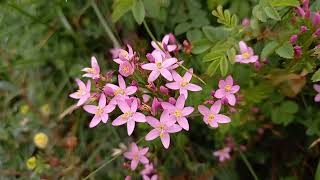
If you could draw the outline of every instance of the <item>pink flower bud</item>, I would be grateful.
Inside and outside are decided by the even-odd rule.
[[[211,92],[211,96],[214,97],[215,94],[215,90],[212,90]]]
[[[312,19],[312,22],[313,26],[317,27],[320,23],[320,13],[318,12],[316,13],[315,13]]]
[[[229,110],[230,113],[236,113],[237,111],[234,107],[230,107]]]
[[[299,35],[294,34],[296,35],[293,35],[291,36],[289,41],[291,44],[295,44],[296,40],[297,42],[298,36]]]
[[[131,85],[132,86],[134,86],[138,88],[139,86],[138,87],[138,82],[136,80],[132,80]]]
[[[155,61],[155,60],[151,53],[147,53],[146,57],[147,57],[148,60],[152,63],[156,62]]]
[[[300,28],[300,32],[303,33],[307,31],[308,30],[307,26],[301,26]]]
[[[250,25],[250,20],[248,18],[244,18],[242,21],[242,25],[245,27],[251,26]]]
[[[165,86],[160,86],[160,92],[164,94],[168,95],[169,91],[168,88],[164,87]]]
[[[320,35],[320,28],[318,28],[313,34],[314,37],[319,37]]]
[[[301,55],[302,54],[302,50],[300,46],[296,46],[295,45],[294,50],[295,57],[299,58]]]
[[[256,71],[259,71],[261,69],[262,65],[259,61],[257,61],[254,63],[254,67]]]
[[[147,103],[150,99],[151,97],[149,95],[145,94],[142,95],[143,101],[145,103]]]
[[[113,77],[113,72],[115,71],[107,71],[105,75],[105,77],[108,81],[109,80]]]
[[[151,112],[152,115],[155,116],[158,110],[158,109],[162,107],[161,104],[157,98],[154,98],[152,103]]]
[[[259,112],[259,108],[258,107],[254,107],[250,110],[254,113],[258,113]]]
[[[169,103],[175,105],[176,101],[173,97],[170,97],[168,100]]]

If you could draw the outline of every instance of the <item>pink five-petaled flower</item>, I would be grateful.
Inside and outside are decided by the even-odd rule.
[[[210,109],[205,106],[201,105],[198,106],[199,113],[200,112],[204,117],[203,119],[205,123],[209,125],[214,128],[216,128],[218,127],[218,123],[228,123],[231,121],[229,117],[225,116],[226,115],[219,114],[219,112],[221,108],[221,101],[216,101],[211,107]]]
[[[87,72],[82,76],[84,77],[88,77],[94,79],[99,79],[100,75],[100,68],[98,63],[95,57],[93,55],[91,58],[91,68],[86,68],[82,69],[82,71]]]
[[[227,99],[228,103],[233,106],[235,105],[236,101],[236,99],[234,93],[238,92],[240,88],[240,86],[238,85],[233,85],[233,79],[230,75],[225,79],[227,80],[220,80],[219,83],[219,89],[215,92],[214,96],[217,98],[222,99]]]
[[[115,62],[119,64],[120,64],[124,61],[131,61],[135,55],[135,53],[130,45],[128,43],[127,48],[128,46],[128,51],[121,49],[117,49],[117,54],[118,52],[117,56],[114,56],[118,58],[113,59],[114,61]]]
[[[77,102],[77,106],[80,106],[84,104],[90,97],[91,82],[92,81],[88,80],[86,86],[80,79],[76,79],[76,81],[79,87],[78,91],[73,93],[69,95],[70,97],[75,99],[79,99],[78,104]]]
[[[146,136],[145,139],[148,141],[154,140],[156,138],[160,136],[161,141],[163,145],[166,149],[169,147],[170,143],[170,137],[169,133],[175,133],[181,131],[182,129],[179,125],[175,124],[175,120],[174,120],[169,117],[169,113],[167,111],[163,111],[160,118],[160,121],[151,116],[146,117],[148,124],[150,124],[154,129],[149,132]]]
[[[174,36],[171,32],[170,34],[165,35],[163,38],[161,43],[159,42],[152,41],[151,44],[153,47],[154,48],[159,51],[163,51],[162,50],[161,47],[162,48],[166,51],[170,52],[174,51],[179,47],[175,44],[176,42],[174,41],[176,41]],[[161,48],[159,48],[160,45]]]
[[[126,158],[131,160],[131,170],[135,170],[140,162],[144,164],[150,163],[149,162],[149,160],[145,156],[149,149],[148,147],[144,148],[139,148],[136,143],[132,143],[131,146],[130,151],[124,153],[124,155]]]
[[[231,150],[231,149],[230,147],[226,147],[224,148],[214,152],[213,155],[219,158],[219,161],[222,162],[228,159],[230,159],[230,154],[229,154]]]
[[[86,111],[89,113],[94,114],[94,116],[89,125],[90,128],[92,128],[94,127],[102,121],[104,123],[106,123],[108,120],[108,113],[112,112],[115,108],[115,105],[112,104],[106,105],[106,98],[104,94],[101,94],[100,97],[99,101],[98,106],[92,105],[86,105],[83,107],[85,111]]]
[[[173,71],[172,75],[175,82],[167,83],[166,86],[167,87],[174,90],[178,90],[179,88],[180,94],[180,95],[184,95],[186,99],[188,96],[188,90],[191,91],[201,91],[202,89],[200,86],[190,83],[190,81],[192,77],[193,70],[191,68],[189,71],[188,70],[182,78],[177,72]]]
[[[170,118],[177,122],[182,128],[188,131],[189,129],[189,125],[186,116],[190,115],[194,110],[194,108],[192,107],[184,107],[185,103],[185,99],[186,100],[184,95],[180,95],[177,100],[175,105],[173,105],[170,103],[166,102],[162,102],[161,104],[164,110],[164,111],[168,111],[169,113]]]
[[[236,55],[235,60],[237,62],[246,64],[249,63],[253,63],[257,61],[259,57],[256,55],[254,55],[254,52],[252,48],[247,46],[245,42],[244,41],[240,41],[239,43],[240,51],[241,54],[240,55]]]
[[[113,126],[119,126],[124,124],[127,123],[127,131],[129,136],[131,135],[135,127],[135,122],[146,122],[146,120],[145,115],[139,112],[137,112],[138,104],[137,99],[134,99],[130,106],[128,105],[126,101],[120,101],[119,100],[118,105],[123,114],[116,118],[112,123]]]
[[[169,58],[167,59],[163,57],[160,51],[154,51],[153,50],[152,55],[154,59],[154,63],[150,63],[144,64],[141,66],[142,68],[143,69],[152,71],[149,76],[148,78],[148,82],[152,82],[158,78],[160,74],[166,79],[170,81],[172,81],[172,75],[170,71],[169,71],[172,65],[174,65],[177,61],[177,59],[175,58]]]
[[[314,101],[316,102],[320,102],[320,85],[319,84],[315,84],[314,87],[314,89],[319,93],[315,96]]]
[[[137,88],[136,86],[132,86],[126,87],[125,81],[121,75],[118,75],[118,82],[119,86],[112,84],[108,83],[107,85],[106,83],[105,89],[104,87],[105,92],[113,94],[114,98],[110,101],[112,101],[112,103],[117,103],[120,99],[120,101],[125,99],[126,98],[130,95],[134,94],[137,90]]]

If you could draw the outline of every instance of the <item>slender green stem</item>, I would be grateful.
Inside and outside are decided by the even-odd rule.
[[[92,0],[91,2],[91,6],[92,6],[99,20],[107,34],[113,43],[113,46],[117,48],[121,47],[120,46],[120,44],[109,27],[107,24],[107,23],[101,13],[96,4],[95,0]]]
[[[164,53],[165,51],[161,45],[156,39],[154,35],[152,33],[148,25],[144,19],[143,24],[147,32],[153,41],[156,42],[157,45]],[[193,76],[204,84],[206,85],[206,83],[198,76],[193,73],[192,72],[192,76]],[[184,69],[184,70],[188,71],[190,70],[181,64],[177,63],[178,65]]]
[[[251,174],[255,180],[259,180],[259,179],[255,173],[251,165],[244,154],[243,154],[241,150],[239,150],[239,152],[240,156],[249,170]]]

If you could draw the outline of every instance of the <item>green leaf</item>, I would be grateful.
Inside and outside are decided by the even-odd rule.
[[[285,42],[284,44],[277,49],[276,48],[276,53],[281,57],[289,59],[292,59],[294,55],[294,50],[291,44],[288,43],[290,42]]]
[[[202,38],[203,37],[203,33],[198,29],[191,29],[193,30],[189,30],[186,35],[188,40],[191,42],[193,42]]]
[[[286,101],[282,103],[280,107],[284,113],[285,112],[291,114],[295,114],[298,110],[298,106],[295,102],[291,101]]]
[[[191,27],[191,25],[189,23],[186,22],[178,24],[175,28],[175,35],[179,35],[184,33],[188,31]]]
[[[227,57],[225,56],[221,59],[220,60],[220,71],[222,76],[226,76],[228,72],[228,67],[229,63]]]
[[[204,52],[210,48],[211,46],[212,48],[213,43],[206,39],[200,39],[202,40],[198,40],[192,43],[193,48],[191,49],[193,50],[191,50],[193,54],[200,54]]]
[[[256,5],[253,9],[252,12],[253,16],[260,20],[260,21],[265,22],[267,21],[267,16],[263,10],[260,5]]]
[[[132,12],[135,19],[138,24],[142,24],[143,21],[145,16],[145,11],[143,2],[140,0],[136,0],[133,5],[132,8]]]
[[[261,53],[261,57],[262,59],[267,57],[275,51],[277,46],[278,46],[278,42],[274,41],[273,41],[269,42],[269,43],[265,45]]]
[[[294,7],[301,5],[300,4],[298,0],[271,0],[271,2],[270,2],[273,7],[285,7],[289,6]]]
[[[130,10],[133,4],[133,0],[119,0],[114,2],[116,3],[113,6],[113,10],[111,18],[113,22],[117,22],[122,16]]]
[[[314,83],[315,82],[320,81],[320,67],[313,75],[311,79]]]
[[[229,49],[227,52],[227,56],[229,60],[232,64],[235,62],[236,50],[233,48]]]
[[[263,9],[267,16],[270,17],[270,18],[278,21],[282,19],[281,18],[277,10],[272,6],[268,0],[263,0],[259,3],[261,3],[261,7],[263,7]]]
[[[203,57],[203,61],[206,62],[214,61],[215,60],[220,59],[224,56],[224,52],[213,50],[212,50]]]
[[[223,40],[227,38],[228,38],[229,34],[229,32],[223,27],[204,26],[202,29],[202,31],[203,31],[205,35],[210,41],[215,42],[219,40]]]
[[[225,25],[226,27],[230,28],[234,28],[238,23],[238,19],[236,15],[231,15],[229,10],[223,10],[223,8],[222,6],[218,6],[217,9],[212,11],[212,14],[218,18],[218,22]]]
[[[161,8],[160,3],[158,0],[144,0],[144,6],[147,13],[145,14],[149,17],[155,18],[159,18],[160,14],[160,9],[161,11],[160,6]]]
[[[213,61],[209,66],[206,72],[206,75],[207,73],[210,77],[211,76],[216,73],[218,66],[219,68],[220,61],[216,60],[218,61]]]

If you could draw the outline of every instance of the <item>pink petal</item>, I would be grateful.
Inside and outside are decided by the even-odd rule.
[[[314,99],[315,102],[320,102],[320,93],[316,95]]]
[[[231,120],[229,117],[221,114],[217,114],[215,118],[218,123],[229,123]]]
[[[70,97],[75,99],[79,99],[80,97],[78,92],[75,92],[69,95]]]
[[[156,63],[146,63],[148,64],[144,64],[140,67],[142,67],[142,69],[148,70],[152,70],[150,71],[157,69],[156,65],[154,64]]]
[[[105,89],[107,88],[111,88],[114,92],[115,91],[119,89],[119,87],[113,84],[108,83],[107,85],[106,83]]]
[[[173,69],[172,73],[173,79],[178,82],[182,81],[182,77],[175,71]]]
[[[102,93],[100,96],[99,103],[99,107],[102,108],[106,106],[106,98],[104,94]]]
[[[97,60],[93,55],[91,58],[91,64],[92,68],[94,68],[99,75],[100,72],[100,68],[98,64]]]
[[[231,85],[233,85],[233,80],[232,76],[228,75],[230,76],[227,76],[226,81],[225,81],[227,85],[233,86]]]
[[[318,84],[314,84],[314,86],[313,86],[316,91],[320,93],[320,85]]]
[[[167,48],[168,51],[171,52],[177,49],[177,45],[168,45]]]
[[[185,104],[185,100],[186,100],[184,95],[180,95],[177,100],[176,105],[177,108],[182,109],[183,108]]]
[[[85,90],[86,89],[89,93],[90,91],[91,85],[91,81],[89,80],[88,79],[86,86]]]
[[[118,101],[118,105],[120,109],[123,113],[129,112],[131,109],[126,102],[127,101]]]
[[[133,54],[133,49],[132,48],[128,43],[127,45],[127,49],[128,47],[129,54]]]
[[[179,95],[184,95],[186,99],[188,96],[188,91],[184,88],[180,88],[179,93],[181,94]]]
[[[152,127],[156,128],[160,125],[159,121],[155,118],[151,116],[147,116],[146,119],[147,123],[151,125]]]
[[[84,82],[79,79],[76,79],[76,82],[79,87],[79,88],[84,89],[86,89],[86,84],[85,86]]]
[[[169,133],[163,133],[162,138],[161,136],[161,141],[163,145],[166,149],[169,147],[170,143],[170,138]]]
[[[137,110],[138,104],[137,99],[134,99],[132,103],[131,104],[131,109],[130,107],[131,111],[132,112],[136,112]]]
[[[161,105],[164,110],[169,110],[170,111],[176,109],[175,106],[170,103],[166,102],[162,102]]]
[[[221,101],[219,100],[217,101],[211,106],[210,111],[214,113],[214,114],[218,114],[221,108]]]
[[[140,155],[144,155],[148,152],[149,148],[147,146],[146,148],[142,148],[139,153]]]
[[[219,98],[219,99],[224,97],[225,95],[225,90],[223,89],[219,89],[215,92],[214,96],[217,98]]]
[[[142,96],[144,104],[145,103],[147,103],[150,99],[152,97],[147,94],[143,94]]]
[[[97,107],[98,106],[90,105],[86,105],[82,107],[84,108],[84,110],[89,113],[94,114],[96,113]]]
[[[131,135],[135,127],[135,121],[131,120],[130,119],[127,123],[127,130],[129,137]]]
[[[124,155],[125,158],[129,159],[133,159],[134,158],[134,154],[131,152],[125,152]]]
[[[116,118],[112,123],[113,126],[119,126],[125,124],[127,121],[120,116]]]
[[[210,112],[210,111],[207,107],[203,105],[199,105],[198,108],[198,110],[202,115],[207,116]]]
[[[137,90],[137,87],[135,86],[130,86],[125,89],[125,93],[126,95],[130,95],[134,94]]]
[[[218,125],[217,121],[213,120],[212,122],[211,120],[210,126],[214,128],[217,128],[218,126]]]
[[[78,100],[77,106],[81,106],[82,105],[87,101],[89,97],[85,96],[81,96],[83,97],[80,97],[79,102]]]
[[[258,61],[259,57],[255,55],[256,56],[253,56],[249,58],[249,62],[255,63],[254,62]]]
[[[239,85],[236,85],[232,86],[232,88],[230,90],[231,93],[235,93],[239,91],[240,90],[240,86]]]
[[[184,108],[183,108],[182,112],[183,116],[187,116],[191,114],[194,110],[194,108],[192,107],[186,107]]]
[[[224,89],[227,84],[226,84],[225,80],[220,80],[219,83],[218,87],[221,89]]]
[[[163,69],[164,68],[168,68],[169,67],[177,62],[177,59],[175,58],[168,58],[170,59],[166,59],[162,64]]]
[[[112,112],[115,108],[115,105],[110,102],[106,107],[105,105],[104,112],[104,113],[108,113]]]
[[[158,50],[159,48],[156,42],[152,41],[151,43],[152,47]]]
[[[244,60],[242,56],[243,55],[236,55],[235,57],[235,61],[237,62],[241,62],[240,63]]]
[[[170,82],[172,83],[167,83],[166,86],[167,87],[170,89],[176,90],[180,89],[181,85],[177,82]]]
[[[153,70],[150,74],[148,78],[148,82],[152,82],[158,78],[160,74],[160,71],[156,70]]]
[[[175,124],[171,125],[171,126],[167,128],[167,132],[170,133],[174,133],[178,132],[182,130],[181,126],[177,125],[178,124]]]
[[[144,164],[148,164],[149,162],[149,161],[145,156],[141,156],[140,158],[140,162]]]
[[[193,70],[192,68],[190,69],[185,73],[184,77],[185,81],[190,82],[192,78]]]
[[[180,126],[184,129],[188,131],[189,129],[189,125],[188,120],[184,117],[180,118],[179,117],[178,121],[177,121]]]
[[[199,86],[194,84],[189,83],[186,87],[187,90],[192,91],[200,91],[203,89]]]
[[[134,160],[134,158],[131,162],[131,170],[135,170],[136,169],[139,162],[138,160]]]
[[[228,101],[229,104],[233,106],[235,105],[236,101],[236,99],[234,95],[232,94],[228,94],[226,97]]]
[[[102,114],[101,117],[101,119],[103,123],[107,123],[109,117],[108,114]]]
[[[160,117],[160,122],[164,123],[165,122],[171,119],[169,117],[169,112],[167,111],[163,111]]]
[[[133,116],[133,120],[137,122],[146,122],[146,120],[145,115],[139,112],[136,112]]]
[[[165,69],[161,69],[160,72],[163,77],[169,81],[172,81],[173,80],[172,75],[169,70]]]
[[[168,34],[164,36],[162,40],[163,45],[164,44],[168,44],[169,42],[169,34]]]
[[[160,132],[156,129],[151,130],[147,135],[146,134],[145,140],[149,141],[153,140],[158,137],[160,136]]]
[[[126,85],[124,80],[122,76],[120,75],[118,75],[118,79],[119,87],[122,89],[126,89]]]
[[[134,152],[139,152],[139,148],[136,143],[131,143],[131,151]]]
[[[92,128],[99,124],[99,123],[101,120],[101,118],[95,115],[91,121],[89,125],[90,128]]]
[[[244,41],[240,41],[239,44],[241,54],[242,53],[249,51],[248,50],[248,48],[245,42]]]
[[[112,60],[118,64],[122,64],[124,61],[118,58]]]
[[[156,63],[157,62],[161,62],[162,64],[163,59],[162,61],[163,58],[160,51],[156,50],[152,52],[152,56],[154,57]],[[158,45],[154,42],[154,44],[156,47],[156,49],[158,49]]]

